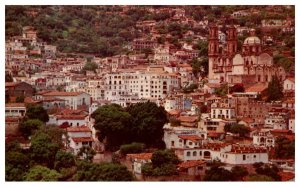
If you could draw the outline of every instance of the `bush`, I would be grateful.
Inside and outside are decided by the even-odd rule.
[[[134,143],[122,145],[120,148],[120,151],[122,155],[125,155],[131,153],[140,153],[144,151],[145,145],[146,144],[140,143],[132,142]]]

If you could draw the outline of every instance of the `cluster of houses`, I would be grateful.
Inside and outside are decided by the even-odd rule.
[[[83,146],[89,146],[98,151],[102,151],[106,148],[98,139],[91,114],[100,106],[113,103],[118,104],[124,107],[138,102],[151,101],[165,108],[171,121],[164,126],[164,141],[167,149],[173,149],[181,162],[178,166],[179,171],[194,176],[203,175],[205,171],[207,162],[217,160],[229,165],[247,165],[259,162],[267,163],[271,161],[269,153],[275,146],[275,141],[278,136],[285,136],[293,141],[295,130],[295,77],[279,66],[274,66],[272,54],[265,52],[262,40],[255,35],[255,30],[248,29],[250,34],[244,41],[241,53],[237,49],[237,39],[241,26],[227,26],[227,33],[219,32],[219,26],[214,24],[209,25],[207,20],[198,22],[186,16],[184,9],[171,9],[174,13],[170,20],[183,24],[193,24],[209,31],[209,36],[198,36],[191,31],[187,32],[184,37],[191,36],[199,39],[208,41],[208,56],[209,62],[207,79],[193,73],[193,67],[187,62],[196,58],[201,59],[197,50],[193,49],[192,45],[185,43],[179,49],[168,43],[158,44],[154,37],[159,36],[156,29],[157,21],[143,21],[137,22],[137,28],[142,30],[149,29],[151,38],[144,37],[133,40],[129,48],[137,53],[103,58],[93,57],[91,61],[96,63],[99,67],[94,71],[86,71],[85,75],[81,71],[88,59],[80,57],[57,57],[56,47],[45,43],[38,40],[36,31],[30,26],[24,27],[22,36],[16,36],[6,42],[6,74],[13,75],[13,82],[5,82],[5,94],[7,101],[5,108],[6,137],[17,133],[18,124],[26,113],[26,104],[34,103],[42,105],[49,113],[49,120],[46,124],[60,127],[66,130],[68,141],[66,147],[76,155]],[[285,96],[283,101],[266,102],[260,99],[260,95],[266,90],[271,79],[275,75],[280,78]],[[225,125],[241,124],[251,129],[247,139],[239,143],[233,143],[227,142],[228,135],[225,131]],[[140,154],[128,154],[126,159],[132,163],[130,167],[136,175],[141,174],[142,165],[151,161],[152,152]],[[245,87],[245,91],[229,93],[222,97],[216,95],[216,91],[224,82],[230,85],[241,84]],[[263,21],[262,27],[288,26],[293,27],[289,22]],[[195,83],[198,88],[188,94],[181,89],[185,88]],[[233,12],[232,17],[249,16],[250,12],[244,11]],[[150,11],[170,11],[169,8],[161,8]],[[150,55],[142,51],[146,49],[153,50]],[[23,102],[18,102],[17,97],[24,97]],[[129,7],[123,6],[124,11]]]

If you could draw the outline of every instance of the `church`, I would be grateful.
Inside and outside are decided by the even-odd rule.
[[[262,45],[261,41],[255,34],[255,30],[251,29],[249,37],[244,40],[241,53],[237,51],[237,46],[238,42],[237,37],[237,29],[233,26],[228,26],[226,33],[226,42],[224,46],[219,43],[218,32],[218,27],[215,25],[210,25],[209,30],[209,42],[208,46],[209,68],[209,73],[208,77],[210,82],[215,83],[221,83],[226,82],[232,84],[242,83],[246,85],[258,83],[266,84],[272,80],[272,76],[276,75],[280,80],[284,80],[286,76],[284,68],[280,66],[273,66],[273,56],[267,53],[262,50]]]

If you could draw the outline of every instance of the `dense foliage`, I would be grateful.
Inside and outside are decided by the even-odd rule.
[[[278,158],[288,159],[295,158],[295,141],[292,141],[285,137],[278,137],[277,139],[276,137],[275,150],[275,157]]]
[[[284,97],[283,92],[283,86],[281,82],[277,76],[273,76],[271,82],[269,82],[267,90],[268,100],[269,101],[279,100],[283,98]]]
[[[132,153],[140,153],[144,151],[145,147],[146,146],[142,143],[138,143],[134,142],[130,144],[127,144],[121,145],[120,150],[121,154],[124,155]]]
[[[272,165],[260,163],[254,163],[253,166],[255,169],[256,173],[260,175],[264,175],[270,177],[274,180],[276,181],[280,181],[281,180],[281,176],[278,174],[279,170],[277,166],[276,165]]]
[[[29,119],[25,121],[20,123],[19,126],[19,131],[26,137],[27,137],[33,134],[34,132],[35,131],[39,129],[44,123],[38,119]]]
[[[250,128],[245,126],[246,125],[238,124],[226,124],[224,127],[224,131],[226,132],[230,132],[234,134],[238,134],[240,138],[241,137],[245,137],[249,134],[247,133],[250,133]]]
[[[114,104],[110,105],[106,105],[98,108],[92,115],[95,120],[95,127],[99,132],[100,139],[106,139],[106,145],[108,149],[115,150],[119,149],[120,145],[127,144],[134,142],[138,142],[146,144],[148,146],[164,147],[162,139],[163,135],[163,126],[167,121],[167,117],[166,112],[163,107],[158,107],[155,103],[149,102],[145,103],[138,103],[130,106],[125,109],[118,105]]]
[[[56,170],[52,170],[48,168],[43,166],[38,165],[33,167],[32,167],[26,175],[25,174],[24,180],[27,181],[58,181],[61,176]]]
[[[248,172],[246,168],[241,166],[235,166],[230,170],[224,169],[224,168],[220,166],[221,165],[217,163],[213,165],[212,165],[210,169],[206,171],[204,179],[206,181],[242,181],[248,174]]]
[[[29,104],[25,107],[27,108],[26,114],[26,118],[31,119],[38,119],[43,122],[47,122],[49,119],[48,113],[47,112],[41,105],[35,104]]]
[[[82,161],[80,162],[79,162],[76,176],[76,180],[79,181],[132,181],[133,179],[132,174],[128,171],[126,167],[122,165],[113,163],[102,163],[98,164],[94,163],[89,163]]]
[[[180,162],[178,158],[173,151],[169,150],[158,150],[154,152],[151,159],[151,163],[148,163],[142,166],[142,171],[143,175],[148,176],[164,176],[175,175],[177,174],[177,170],[176,165]]]

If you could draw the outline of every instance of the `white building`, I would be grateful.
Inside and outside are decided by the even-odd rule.
[[[266,128],[277,129],[284,130],[288,129],[287,114],[287,112],[282,109],[274,109],[270,111],[269,111],[265,118],[265,123],[264,127]]]
[[[137,154],[127,154],[126,156],[126,160],[130,161],[132,164],[132,169],[135,175],[141,175],[142,173],[142,169],[143,165],[151,162],[152,153],[141,153]]]
[[[295,78],[286,78],[283,83],[283,90],[284,92],[295,91]]]
[[[119,100],[122,95],[136,95],[140,99],[149,99],[153,98],[157,99],[166,97],[168,93],[172,92],[175,89],[180,87],[179,79],[177,75],[162,73],[151,72],[145,71],[147,72],[142,72],[136,71],[138,72],[127,72],[108,74],[105,75],[105,79],[106,91],[105,96],[106,100]]]
[[[294,116],[290,118],[289,121],[288,129],[292,131],[294,134],[295,132],[295,117]]]
[[[270,130],[260,130],[262,131],[258,131],[253,134],[253,144],[258,146],[271,147],[275,147],[275,137],[271,132]]]
[[[268,163],[268,153],[266,149],[261,147],[257,147],[252,145],[236,145],[220,143],[209,143],[201,146],[197,148],[181,149],[176,149],[175,152],[179,158],[184,161],[197,160],[209,160],[207,161],[215,160],[219,160],[224,163],[229,164],[235,165],[244,164],[253,164],[259,162]]]
[[[26,113],[26,107],[24,103],[6,103],[5,106],[5,116],[16,117],[24,117]]]
[[[82,92],[66,92],[50,91],[52,92],[48,92],[41,95],[44,97],[52,97],[62,99],[66,101],[66,106],[72,109],[77,109],[82,106],[82,107],[87,106],[85,107],[89,107],[91,103],[91,98],[89,94]]]
[[[211,104],[211,118],[222,119],[234,119],[236,117],[235,112],[235,108],[229,104],[225,103],[215,103]]]
[[[92,148],[93,146],[94,139],[92,137],[92,131],[86,126],[81,126],[79,127],[68,127],[67,129],[67,133],[69,140],[69,147],[74,155],[77,155],[80,150],[83,146],[88,146]]]
[[[202,131],[197,128],[179,127],[172,127],[169,122],[168,124],[165,124],[164,129],[164,138],[163,138],[166,145],[166,148],[170,149],[175,148],[192,148],[199,147],[202,143],[203,140],[207,139],[207,135],[206,132]]]

